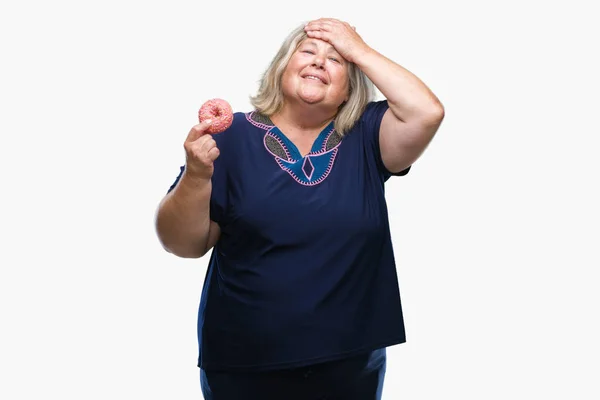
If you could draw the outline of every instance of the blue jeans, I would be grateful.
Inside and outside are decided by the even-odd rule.
[[[210,371],[200,370],[201,389],[205,400],[380,400],[381,398],[386,367],[386,352],[384,348],[358,356],[299,368],[262,372],[248,372]]]

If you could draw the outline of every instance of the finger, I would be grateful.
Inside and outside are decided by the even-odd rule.
[[[205,147],[206,143],[214,140],[211,135],[207,134],[201,134],[196,140],[192,141],[186,141],[184,144],[185,153],[194,154],[196,157],[203,152],[201,151],[206,151],[209,149]]]
[[[198,141],[198,149],[200,153],[206,153],[210,151],[211,149],[216,147],[216,143],[212,136],[207,135],[204,137],[200,139],[207,139],[203,141],[202,142]]]
[[[322,21],[318,20],[316,21],[312,21],[308,23],[305,27],[305,30],[323,30],[327,29],[332,25]]]
[[[214,147],[210,149],[207,154],[207,157],[210,162],[214,162],[219,156],[220,154],[220,150],[217,148],[219,147]]]
[[[192,127],[186,139],[186,142],[192,142],[196,140],[205,134],[206,129],[209,127],[212,121],[210,120],[206,120]]]
[[[319,20],[316,22],[312,22],[308,23],[305,27],[305,32],[312,31],[335,32],[340,32],[343,30],[351,30],[354,28],[347,23],[343,23],[338,21],[333,22],[329,21],[323,21]]]
[[[305,26],[304,30],[305,32],[312,31],[316,31],[321,30],[321,29],[318,24],[309,24]]]
[[[206,134],[200,137],[192,142],[186,142],[186,150],[190,153],[194,154],[197,156],[208,151],[211,148],[216,146],[216,143],[214,143],[214,140],[211,135]]]
[[[315,21],[317,21],[325,23],[343,23],[342,21],[334,18],[320,18]]]
[[[329,18],[323,18],[323,19],[316,20],[323,25],[330,28],[335,28],[333,27],[345,25],[346,26],[350,26],[348,23],[337,19]]]
[[[306,32],[306,33],[308,37],[322,40],[328,42],[329,42],[329,37],[328,33],[323,31],[317,30],[310,30]]]

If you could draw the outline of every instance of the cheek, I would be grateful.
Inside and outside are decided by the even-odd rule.
[[[293,69],[288,68],[283,74],[281,77],[281,90],[287,95],[291,94],[295,92],[295,88],[297,85],[297,81],[294,75],[293,70]]]
[[[287,70],[298,70],[302,64],[302,60],[299,57],[295,56],[291,58],[288,63]]]
[[[339,87],[340,92],[348,93],[349,89],[349,82],[348,75],[342,72],[343,73],[340,73],[338,77],[336,77],[339,83],[338,87]]]
[[[341,67],[338,64],[337,68],[331,70],[331,72],[335,77],[336,80],[340,86],[348,85],[349,80],[349,76],[348,72],[345,68]]]
[[[299,73],[299,68],[296,61],[295,63],[293,59],[288,63],[288,64],[282,76],[285,79],[289,79],[294,76],[294,75]]]
[[[289,64],[288,64],[287,68],[284,71],[281,78],[283,84],[290,82],[291,78],[293,74],[292,72],[293,70],[293,66]]]

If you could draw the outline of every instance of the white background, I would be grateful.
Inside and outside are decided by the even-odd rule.
[[[196,313],[207,260],[183,260],[163,252],[154,232],[154,210],[177,174],[184,157],[182,144],[201,104],[213,96],[227,99],[236,111],[247,111],[259,78],[287,34],[299,24],[321,16],[350,21],[369,45],[415,73],[440,97],[447,115],[432,144],[406,177],[388,181],[387,190],[407,331],[407,343],[390,348],[384,399],[600,399],[598,266],[599,218],[598,108],[599,104],[598,21],[591,2],[517,1],[489,2],[463,1],[361,2],[310,0],[286,3],[279,1],[120,1],[5,2],[0,9],[1,72],[0,77],[1,256],[0,295],[0,399],[200,399],[196,353]]]

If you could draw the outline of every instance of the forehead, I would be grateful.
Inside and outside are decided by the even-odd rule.
[[[333,46],[329,43],[319,39],[309,38],[307,38],[300,42],[299,47],[303,45],[317,47],[322,47],[326,48],[327,51],[330,51],[337,52]]]

